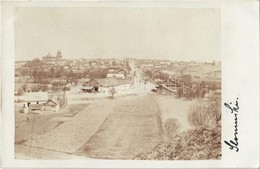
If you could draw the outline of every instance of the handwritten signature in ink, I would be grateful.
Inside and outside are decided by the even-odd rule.
[[[237,153],[239,150],[238,144],[239,146],[238,139],[238,112],[239,108],[238,99],[237,97],[235,104],[233,106],[233,104],[231,101],[228,105],[228,103],[224,103],[225,107],[227,107],[230,111],[231,114],[234,114],[234,138],[233,140],[229,140],[229,143],[228,141],[224,141],[226,145],[227,144],[231,150],[236,150]]]

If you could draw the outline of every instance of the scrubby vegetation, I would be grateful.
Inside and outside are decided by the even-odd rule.
[[[220,122],[221,118],[220,101],[214,100],[210,100],[209,102],[203,103],[197,103],[191,107],[188,116],[189,123],[194,126],[194,128],[183,132],[178,134],[178,129],[180,125],[177,119],[171,118],[172,119],[167,119],[164,125],[165,133],[168,139],[167,141],[162,142],[158,144],[154,147],[146,151],[135,156],[134,159],[141,160],[199,160],[216,159],[220,159],[221,155],[221,131]]]
[[[219,124],[220,124],[221,116],[221,110],[220,101],[218,100],[211,100],[204,104],[200,104],[198,103],[190,108],[190,111],[188,117],[190,123],[195,126],[215,126]]]
[[[164,128],[167,136],[170,140],[171,139],[176,135],[178,130],[180,126],[180,125],[179,121],[175,118],[169,118],[171,119],[167,119],[164,124]]]
[[[221,128],[218,124],[218,126],[214,128],[200,127],[195,128],[182,133],[177,135],[169,142],[164,142],[160,143],[153,148],[150,149],[143,153],[139,154],[134,157],[135,160],[198,160],[217,159],[221,159]]]
[[[205,126],[209,125],[210,121],[210,114],[205,110],[208,109],[204,106],[192,106],[190,109],[189,116],[188,114],[188,119],[191,124],[195,126]]]
[[[110,99],[113,99],[114,97],[114,93],[115,95],[116,91],[115,87],[111,87],[110,89],[109,87],[109,92],[111,96],[110,95]]]

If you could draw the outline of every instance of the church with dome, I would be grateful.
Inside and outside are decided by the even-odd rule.
[[[49,51],[48,54],[46,56],[42,57],[42,59],[43,63],[48,64],[58,64],[62,62],[62,54],[60,50],[59,51],[58,49],[57,54],[56,56],[52,56]]]

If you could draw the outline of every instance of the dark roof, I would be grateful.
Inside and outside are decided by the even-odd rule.
[[[41,110],[42,106],[56,106],[57,104],[57,102],[51,99],[49,99],[46,103],[32,104],[31,103],[29,107],[31,108],[29,109],[36,110]],[[32,102],[37,102],[35,101],[29,101]],[[38,102],[40,102],[39,99]],[[43,101],[42,99],[41,102]]]
[[[175,79],[168,79],[164,81],[157,84],[158,85],[170,86],[175,85]],[[179,87],[183,85],[184,83],[184,88],[186,88],[190,89],[190,87],[186,86],[184,82],[180,80],[177,80],[176,78],[176,85],[177,83],[176,87]]]
[[[174,89],[171,88],[166,86],[167,85],[162,84],[161,86],[166,89],[172,93],[174,93]]]
[[[53,100],[49,100],[43,105],[48,106],[56,106],[58,104]]]
[[[126,84],[132,83],[128,80],[115,78],[101,78],[99,79],[92,79],[84,84],[83,86],[96,86],[109,87],[121,85]]]
[[[35,110],[41,110],[41,109],[44,104],[43,103],[41,104],[30,104],[29,108],[30,106],[30,109]]]

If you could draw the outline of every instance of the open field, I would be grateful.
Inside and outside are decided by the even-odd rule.
[[[16,124],[18,127],[16,130],[16,158],[28,158],[34,155],[40,159],[57,159],[72,158],[82,156],[87,158],[110,159],[132,159],[135,155],[152,147],[165,140],[164,124],[167,119],[172,118],[177,118],[181,125],[180,131],[184,131],[192,128],[189,124],[187,118],[189,107],[193,102],[174,98],[174,96],[154,95],[141,95],[137,96],[131,96],[116,98],[111,100],[107,99],[93,100],[87,104],[75,105],[69,105],[63,109],[60,113],[52,114],[24,114],[16,113]],[[26,116],[30,119],[28,123]]]
[[[120,159],[132,159],[134,155],[143,151],[152,146],[163,140],[163,135],[159,110],[153,97],[149,96],[144,96],[142,97],[138,97],[134,99],[127,99],[118,101],[118,104],[114,107],[114,111],[111,113],[109,115],[101,127],[85,144],[82,149],[82,153],[89,157],[99,158]]]
[[[18,144],[23,143],[34,135],[39,135],[51,130],[63,123],[71,117],[78,113],[81,110],[87,106],[87,104],[71,104],[73,105],[68,105],[62,109],[61,109],[59,113],[38,114],[34,113],[22,114],[24,113],[18,113],[18,109],[16,109],[15,118],[15,142]]]
[[[69,120],[52,130],[41,135],[35,136],[30,139],[24,143],[25,145],[35,147],[54,150],[57,151],[71,153],[77,151],[99,128],[107,116],[112,110],[113,104],[108,105],[104,102],[98,103],[100,102],[96,102],[91,104],[77,114]]]
[[[164,124],[167,119],[171,118],[175,118],[179,121],[180,125],[178,132],[181,132],[192,128],[192,127],[188,121],[188,114],[190,106],[194,104],[195,103],[194,99],[193,101],[182,99],[178,99],[173,96],[169,95],[157,95],[156,98],[157,103],[159,107],[161,113],[162,123]]]

